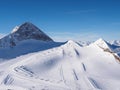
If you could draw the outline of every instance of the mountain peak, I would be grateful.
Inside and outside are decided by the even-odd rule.
[[[102,43],[106,43],[106,41],[104,39],[100,38],[94,42],[97,44]]]
[[[68,40],[67,43],[74,43],[74,41],[72,40]]]
[[[39,28],[37,27],[33,24],[30,22],[24,22],[24,23],[19,26],[22,27],[32,27]],[[26,30],[28,30],[27,28]]]
[[[32,32],[37,31],[38,31],[42,33],[43,33],[40,29],[33,24],[29,22],[24,22],[26,23],[21,24],[19,27],[17,25],[18,29],[17,27],[17,31],[16,29],[14,33],[19,32],[32,31],[30,32],[34,31]]]
[[[32,25],[34,25],[30,22],[25,22],[22,24]]]
[[[21,40],[32,39],[40,40],[45,41],[54,41],[52,39],[43,32],[41,31],[43,30],[41,30],[33,24],[29,22],[26,22],[24,23],[18,27],[14,29],[12,34],[11,35],[12,37],[16,37],[17,39],[21,41]]]
[[[82,46],[79,46],[79,44],[72,40],[68,40],[63,46],[68,47],[73,47],[71,48],[75,47],[73,48],[78,47],[80,48]]]
[[[3,43],[4,43],[4,45],[0,45],[1,47],[6,46],[10,46],[10,44],[11,42],[15,44],[13,45],[16,45],[16,43],[24,40],[29,40],[30,39],[44,41],[54,41],[52,39],[41,30],[36,26],[33,24],[29,22],[26,22],[20,25],[21,26],[16,26],[8,36],[6,36],[0,40],[0,44]]]
[[[96,43],[101,42],[106,42],[103,38],[99,38],[96,42]]]
[[[27,27],[25,28],[32,27],[37,27],[35,25],[29,22],[26,22],[24,23],[19,26],[15,26],[11,33],[14,33],[18,31],[18,30],[22,30],[20,29],[18,28],[22,28],[25,27],[23,28]],[[23,29],[26,30],[30,30],[28,29]]]
[[[101,38],[99,39],[93,43],[100,47],[106,49],[110,49],[110,46],[108,42]]]

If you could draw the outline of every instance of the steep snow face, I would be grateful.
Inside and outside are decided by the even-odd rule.
[[[17,46],[15,45],[21,41],[31,39],[43,41],[53,41],[53,40],[38,28],[34,25],[31,23],[27,22],[18,27],[15,27],[11,33],[12,34],[10,34],[5,37],[1,39],[0,40],[0,47],[3,47],[12,46],[10,47]]]

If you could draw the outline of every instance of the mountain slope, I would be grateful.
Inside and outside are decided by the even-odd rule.
[[[31,39],[29,40],[25,40],[18,43],[17,44],[17,45],[11,48],[12,47],[0,48],[0,61],[7,60],[18,57],[19,56],[25,55],[31,53],[37,52],[52,48],[57,47],[65,43],[57,42],[50,42],[35,40]]]
[[[34,25],[32,23],[26,22],[24,23],[18,27],[17,25],[10,34],[6,36],[1,39],[0,40],[0,61],[8,59],[10,59],[20,56],[30,53],[33,53],[39,51],[44,50],[55,47],[59,46],[63,43],[55,42],[48,36],[38,28]]]
[[[81,46],[83,47],[86,46],[90,45],[92,42],[88,41],[78,41],[77,43]]]
[[[97,41],[92,44],[96,45],[103,50],[103,51],[108,52],[112,54],[113,54],[113,55],[120,63],[120,46],[113,45],[102,39],[98,39]]]
[[[101,38],[94,42],[94,44],[95,44],[101,48],[103,49],[107,49],[111,51],[112,51],[112,45],[111,45],[106,41]]]
[[[85,43],[77,43],[71,40],[70,40],[66,42],[55,42],[48,36],[31,23],[25,23],[20,26],[15,28],[9,35],[1,39],[0,40],[0,47],[1,45],[0,52],[0,90],[120,90],[120,71],[119,73],[120,67],[120,56],[119,58],[120,52],[120,47],[109,43],[102,39],[97,40],[97,41],[86,46],[85,45],[84,47]]]
[[[120,46],[120,40],[112,40],[114,41],[109,41],[109,43],[111,43],[113,45]]]
[[[99,47],[97,45],[93,44],[90,45],[85,47],[81,47],[76,43],[75,42],[70,40],[64,44],[61,45],[61,46],[50,49],[43,51],[36,52],[32,54],[29,54],[13,59],[0,64],[0,67],[6,66],[4,68],[0,68],[0,73],[1,71],[0,77],[0,81],[1,83],[0,88],[5,89],[14,89],[19,88],[22,90],[119,90],[120,80],[120,74],[118,71],[120,70],[120,66],[119,64],[111,53],[105,52]]]

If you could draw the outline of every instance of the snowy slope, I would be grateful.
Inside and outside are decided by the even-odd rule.
[[[119,73],[120,68],[120,64],[112,54],[103,50],[102,48],[108,48],[107,44],[104,42],[100,40],[98,41],[89,45],[90,46],[82,47],[73,41],[69,40],[71,41],[69,41],[65,43],[59,44],[59,46],[52,48],[54,47],[45,50],[23,55],[19,57],[9,60],[0,63],[0,67],[4,67],[5,68],[0,68],[0,80],[1,84],[0,86],[0,90],[6,90],[10,89],[17,90],[120,90],[120,71]],[[103,47],[104,45],[105,47],[100,48],[101,42]]]
[[[0,40],[0,90],[120,90],[120,71],[119,73],[120,67],[120,47],[119,45],[111,44],[108,42],[102,39],[98,39],[98,40],[90,44],[91,43],[81,42],[75,42],[71,40],[70,40],[66,42],[55,42],[48,36],[34,25],[30,23],[26,22],[28,23],[25,23],[20,26],[15,27],[11,33]]]
[[[90,45],[92,42],[88,41],[77,41],[78,44],[83,47],[86,46]]]
[[[113,45],[120,46],[120,40],[112,40],[114,41],[109,41],[109,43],[111,43]]]
[[[32,53],[44,50],[56,47],[60,46],[60,45],[64,43],[56,42],[48,42],[36,40],[30,39],[29,40],[25,40],[20,42],[15,46],[11,48],[12,47],[1,48],[0,51],[0,62],[3,58],[3,60],[15,58],[19,56],[26,55],[24,54]]]
[[[98,46],[105,51],[113,54],[113,55],[118,57],[119,55],[120,57],[120,46],[112,44],[111,44],[108,42],[102,39],[99,39],[95,42],[93,43]]]
[[[0,39],[4,37],[5,35],[4,34],[0,34]]]

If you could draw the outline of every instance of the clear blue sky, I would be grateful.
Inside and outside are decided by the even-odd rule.
[[[111,40],[115,39],[120,40],[120,0],[0,0],[0,33],[3,34],[8,34],[14,27],[14,26],[22,24],[22,23],[27,21],[31,22],[36,25],[46,33],[52,37],[54,39],[60,41],[64,41],[69,39],[78,40],[84,40],[88,41],[91,40],[95,40],[101,37],[107,40]]]

